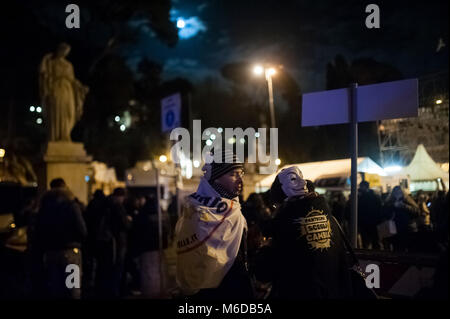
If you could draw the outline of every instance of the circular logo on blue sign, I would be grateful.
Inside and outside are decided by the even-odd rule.
[[[171,110],[169,110],[166,114],[165,119],[166,125],[170,127],[171,126],[174,124],[175,119],[175,115],[173,111]]]

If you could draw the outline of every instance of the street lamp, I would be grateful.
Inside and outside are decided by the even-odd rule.
[[[165,163],[167,160],[167,156],[163,155],[162,154],[159,158],[160,162]]]
[[[253,70],[253,73],[254,71],[255,75],[259,75],[258,76],[263,74],[264,70],[264,68],[262,66],[258,65],[256,65]]]
[[[6,172],[5,163],[3,160],[4,156],[5,156],[6,150],[2,148],[0,148],[0,161],[1,165],[0,180],[1,181]]]
[[[260,65],[256,65],[253,70],[254,74],[258,76],[262,75],[264,73],[268,85],[269,101],[270,112],[271,120],[271,127],[274,128],[276,127],[275,116],[274,108],[273,91],[272,80],[272,76],[276,74],[276,72],[275,68],[271,67],[264,67]]]

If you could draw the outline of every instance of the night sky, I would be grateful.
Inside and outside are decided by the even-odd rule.
[[[0,117],[0,136],[6,136],[12,123],[16,122],[17,135],[42,136],[39,141],[31,140],[30,145],[36,145],[44,140],[45,132],[28,134],[29,128],[20,126],[28,121],[31,128],[37,130],[35,120],[29,113],[29,106],[38,103],[37,68],[43,55],[51,51],[61,40],[72,44],[72,50],[68,58],[74,66],[76,76],[84,83],[92,85],[91,98],[85,105],[85,114],[98,114],[103,123],[129,107],[123,102],[137,97],[126,90],[140,81],[138,66],[143,58],[161,65],[162,73],[155,74],[156,91],[148,93],[157,101],[146,101],[154,121],[146,126],[159,130],[159,96],[162,87],[173,79],[180,78],[193,85],[193,117],[202,119],[206,125],[230,127],[260,127],[267,119],[267,87],[263,78],[256,79],[251,72],[251,64],[262,63],[283,67],[282,76],[289,74],[296,83],[282,87],[281,75],[273,77],[275,111],[280,130],[280,156],[296,162],[344,158],[349,156],[347,129],[345,125],[320,128],[300,128],[300,94],[327,89],[327,67],[340,54],[350,66],[358,58],[377,62],[370,65],[375,68],[362,70],[366,76],[384,69],[394,70],[395,79],[420,77],[448,70],[448,1],[372,1],[350,0],[279,1],[227,0],[217,1],[181,0],[146,2],[133,1],[133,6],[140,3],[161,5],[165,8],[159,14],[167,29],[176,30],[177,19],[186,21],[186,28],[178,30],[178,41],[171,46],[165,37],[157,34],[142,15],[133,15],[125,20],[127,28],[120,21],[120,30],[131,35],[127,41],[120,41],[104,55],[99,54],[105,49],[110,38],[112,21],[102,22],[94,8],[99,4],[100,12],[113,3],[120,6],[120,1],[99,0],[94,2],[80,0],[81,29],[65,29],[65,6],[69,3],[54,0],[38,1],[24,0],[5,5],[0,13],[0,30],[7,48],[0,50],[0,66],[7,81],[0,82],[0,109],[15,115],[15,121]],[[360,155],[377,159],[379,154],[376,130],[374,123],[360,125]],[[381,29],[369,29],[365,27],[366,5],[374,2],[380,7]],[[238,65],[249,65],[249,70],[239,73],[240,82],[237,86],[223,76],[223,67],[234,63]],[[96,58],[105,56],[117,62],[110,70],[110,79],[102,79],[102,63],[95,64]],[[72,136],[92,147],[88,151],[93,152],[100,147],[97,141],[84,141],[83,127]],[[121,166],[128,167],[146,152],[142,151]],[[120,147],[114,134],[107,134],[104,138],[112,139],[111,146]],[[123,138],[123,145],[129,145],[130,135],[119,133]],[[208,84],[213,83],[214,95],[209,95]],[[102,88],[94,81],[97,76],[106,87]],[[168,10],[173,25],[166,26]],[[160,140],[152,135],[150,147]],[[390,80],[378,79],[376,73],[371,83]],[[115,87],[121,95],[108,94]],[[128,68],[133,72],[131,80],[127,78]],[[111,157],[106,153],[98,158],[105,160]],[[120,78],[123,82],[110,80],[115,77]],[[88,129],[91,122],[82,121]],[[438,50],[439,41],[445,45]],[[245,89],[245,98],[239,95]],[[128,67],[120,67],[124,61]],[[109,92],[104,97],[100,92]],[[133,139],[141,141],[141,136]]]
[[[303,92],[317,91],[325,88],[326,64],[331,61],[338,53],[350,60],[361,57],[370,57],[398,68],[405,78],[421,76],[448,68],[448,45],[436,53],[437,45],[441,37],[447,45],[448,39],[448,1],[377,1],[381,14],[381,29],[367,29],[365,25],[367,1],[183,1],[173,0],[171,16],[174,20],[180,17],[191,20],[189,38],[181,37],[175,48],[170,48],[154,39],[154,34],[150,29],[140,28],[139,42],[121,49],[132,67],[144,56],[164,64],[164,78],[183,76],[193,81],[199,80],[207,76],[219,76],[220,67],[229,62],[241,61],[254,62],[264,61],[283,66],[298,81]],[[139,21],[135,21],[133,25],[139,26]]]

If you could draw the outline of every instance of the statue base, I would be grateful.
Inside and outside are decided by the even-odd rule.
[[[87,155],[83,143],[67,142],[49,142],[45,153],[43,157],[43,160],[39,175],[39,183],[38,183],[40,191],[44,191],[50,189],[50,182],[55,178],[63,178],[67,185],[74,195],[76,197],[82,202],[86,204],[88,200],[88,182],[85,177],[89,175],[89,168],[92,161],[92,157]]]

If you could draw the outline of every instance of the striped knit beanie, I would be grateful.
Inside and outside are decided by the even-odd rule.
[[[225,174],[235,169],[244,169],[243,162],[238,159],[236,155],[230,150],[224,149],[226,150],[220,150],[220,155],[221,161],[215,162],[215,160],[213,159],[211,163],[204,166],[202,170],[205,171],[205,177],[208,181],[213,182]],[[216,158],[217,154],[211,154],[212,158]]]

